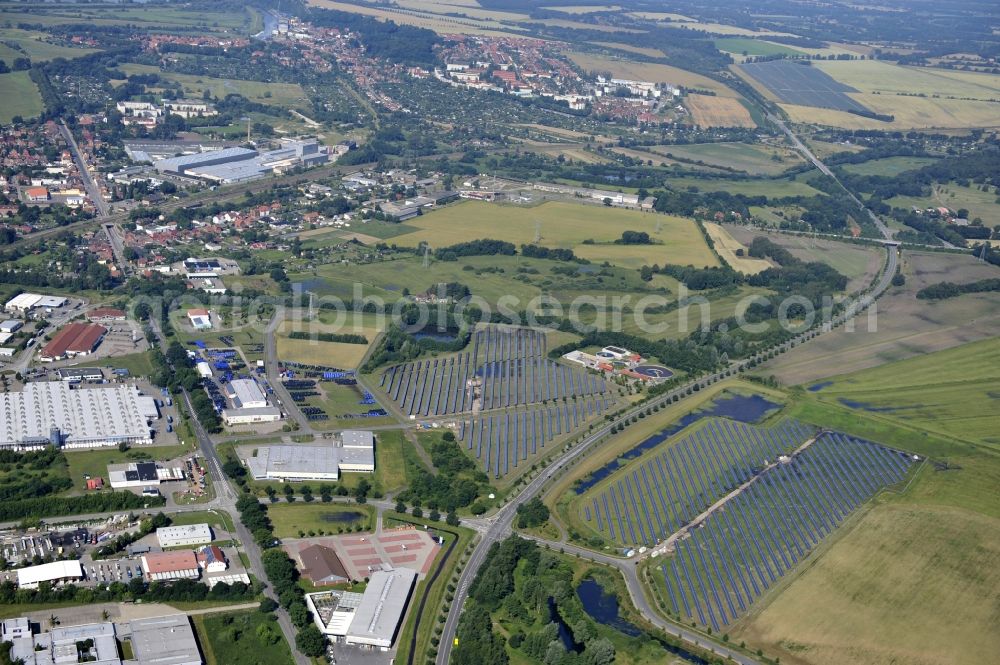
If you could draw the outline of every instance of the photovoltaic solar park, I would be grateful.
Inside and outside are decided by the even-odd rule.
[[[417,418],[444,418],[457,420],[457,437],[468,451],[480,461],[484,472],[495,478],[501,478],[521,469],[553,442],[576,432],[592,419],[603,416],[615,402],[605,378],[548,359],[545,333],[537,330],[490,326],[476,331],[472,336],[471,349],[448,357],[417,361],[388,368],[381,377],[381,388],[405,415]]]
[[[816,430],[791,418],[769,428],[712,417],[703,426],[682,434],[674,444],[657,448],[586,493],[577,504],[584,522],[610,541],[626,547],[646,546],[663,559],[655,564],[656,577],[674,614],[717,631],[745,615],[751,604],[803,559],[856,509],[881,490],[903,481],[913,460],[909,455],[868,441],[833,432]]]

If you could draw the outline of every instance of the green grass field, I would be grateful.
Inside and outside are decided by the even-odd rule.
[[[818,399],[831,402],[858,404],[857,410],[876,412],[882,418],[902,421],[928,431],[968,441],[995,444],[1000,451],[1000,433],[996,426],[996,415],[1000,405],[1000,394],[995,390],[1000,379],[1000,338],[993,338],[840,377],[816,393]]]
[[[291,651],[273,614],[253,611],[197,615],[192,618],[207,665],[227,665],[231,663],[264,664],[293,662]]]
[[[738,55],[761,56],[781,55],[796,56],[802,55],[802,51],[776,43],[750,38],[728,37],[714,40],[714,44],[719,50]]]
[[[12,65],[14,57],[28,57],[33,61],[44,61],[60,58],[72,59],[92,53],[97,49],[65,46],[47,41],[54,38],[43,32],[8,27],[0,29],[0,41],[20,47],[19,51],[4,45],[0,59],[6,60],[8,65]],[[1,14],[6,21],[11,17],[8,13]],[[37,21],[26,21],[31,24]]]
[[[321,503],[318,494],[318,488],[321,483],[311,483],[316,498],[314,502],[306,503],[300,499],[293,503],[282,502],[268,505],[267,509],[274,526],[275,537],[288,538],[300,537],[298,532],[337,533],[338,528],[346,529],[361,526],[363,530],[373,529],[375,512],[372,507],[362,504]]]
[[[749,196],[763,195],[772,198],[819,195],[819,191],[805,183],[794,179],[780,178],[769,179],[769,178],[734,180],[684,177],[676,178],[667,177],[667,182],[671,188],[678,189],[693,187],[706,192],[726,191],[733,194],[743,194]],[[816,173],[810,170],[809,174]]]
[[[571,248],[581,256],[596,261],[607,260],[617,265],[636,267],[644,263],[665,262],[683,265],[713,266],[718,264],[693,221],[673,216],[657,215],[601,206],[589,206],[570,203],[548,202],[534,208],[520,208],[471,201],[452,206],[409,220],[408,224],[421,230],[394,238],[398,244],[412,246],[425,241],[433,248],[484,238],[495,238],[509,241],[517,245],[534,242],[538,229],[541,236],[540,245]],[[598,243],[609,243],[620,237],[624,230],[646,231],[663,245],[645,246],[628,246],[608,244],[583,245],[584,240],[591,239]]]
[[[165,72],[154,66],[128,63],[118,67],[128,75],[156,73],[166,79],[180,84],[188,96],[200,99],[207,88],[213,97],[223,98],[229,94],[239,94],[251,101],[281,107],[295,107],[310,108],[305,93],[298,84],[258,82],[235,79],[225,79]]]
[[[248,12],[217,12],[201,10],[190,7],[172,8],[164,6],[138,7],[116,6],[92,7],[76,4],[35,8],[31,11],[21,11],[28,8],[20,6],[15,9],[8,5],[3,13],[4,20],[16,25],[22,23],[50,26],[73,24],[109,25],[134,25],[150,28],[203,28],[206,33],[249,28],[255,20]]]
[[[935,158],[921,157],[890,157],[881,159],[877,159],[857,164],[848,164],[843,167],[849,173],[868,176],[872,175],[892,177],[904,172],[917,169],[934,162]]]
[[[77,367],[102,367],[123,368],[128,369],[132,377],[144,377],[148,376],[153,372],[153,368],[148,351],[120,356],[103,358],[80,363]]]
[[[0,110],[0,124],[10,123],[13,118],[17,116],[27,119],[38,116],[44,108],[41,97],[34,82],[29,77],[29,71],[18,71],[0,75],[0,97],[5,101]]]
[[[885,200],[890,206],[908,208],[915,206],[921,208],[945,206],[953,210],[968,209],[971,220],[979,217],[988,226],[994,225],[996,221],[1000,219],[1000,206],[997,202],[997,194],[992,191],[981,191],[976,184],[965,188],[952,182],[950,183],[933,185],[931,197],[909,197],[899,196]]]
[[[786,149],[754,144],[726,142],[684,145],[666,145],[656,147],[656,152],[664,154],[669,153],[675,157],[702,162],[708,165],[729,167],[755,175],[776,175],[792,167],[801,165],[803,160],[796,152]]]

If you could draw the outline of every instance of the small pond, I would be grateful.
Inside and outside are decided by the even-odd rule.
[[[345,512],[326,512],[321,515],[320,519],[325,522],[338,523],[348,523],[358,521],[366,517],[362,512],[347,511]]]

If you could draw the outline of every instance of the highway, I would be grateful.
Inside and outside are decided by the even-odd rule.
[[[66,141],[69,147],[72,156],[84,183],[85,190],[98,212],[98,217],[105,218],[108,216],[108,206],[101,195],[100,190],[93,179],[91,175],[87,164],[83,158],[75,139],[66,124],[64,120],[60,120],[59,130]]]
[[[767,352],[761,351],[752,358],[733,362],[725,369],[692,381],[676,389],[637,406],[614,421],[608,423],[556,459],[493,517],[491,526],[476,545],[462,573],[442,632],[436,664],[448,665],[462,608],[468,596],[469,586],[483,564],[490,547],[509,535],[517,507],[540,493],[551,479],[609,434],[612,426],[623,422],[652,405],[663,404],[675,396],[683,400],[689,388],[701,389],[724,378],[745,371],[752,361],[761,361]],[[632,601],[645,618],[688,643],[706,649],[744,665],[758,665],[758,661],[744,654],[736,652],[706,636],[665,621],[646,601],[633,564],[623,566],[621,560],[558,542],[559,547],[587,552],[588,558],[613,566],[623,571]],[[871,287],[827,325],[806,331],[770,350],[782,352],[830,331],[867,309],[889,288],[898,266],[898,248],[887,243],[885,266]],[[771,118],[782,128],[799,150],[823,172],[833,177],[828,168],[778,119]],[[869,213],[885,240],[892,241],[890,230],[869,209]]]

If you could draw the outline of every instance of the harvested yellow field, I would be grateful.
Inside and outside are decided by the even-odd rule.
[[[686,104],[695,124],[702,128],[721,127],[741,127],[752,128],[757,127],[748,110],[735,98],[693,94],[689,94],[686,100]]]
[[[696,22],[696,19],[681,14],[665,12],[646,12],[639,11],[635,12],[630,12],[629,15],[638,18],[647,20],[662,21],[685,22]]]
[[[676,27],[706,32],[713,34],[732,36],[795,36],[790,33],[773,31],[768,30],[756,31],[740,27],[716,23],[702,22],[686,22]]]
[[[566,19],[531,19],[531,22],[554,27],[562,27],[574,29],[606,32],[613,33],[631,33],[636,34],[643,33],[643,30],[638,30],[594,23],[587,23]]]
[[[312,6],[370,16],[385,21],[391,20],[397,23],[424,28],[443,34],[476,34],[499,35],[506,33],[511,36],[518,36],[514,31],[521,29],[509,24],[501,24],[495,21],[485,19],[459,18],[431,13],[419,13],[413,10],[393,9],[385,9],[346,3],[333,0],[308,0],[308,4]]]
[[[353,312],[345,312],[323,311],[322,316],[324,323],[314,322],[298,322],[286,321],[279,328],[275,337],[278,358],[285,361],[324,365],[343,368],[356,368],[361,362],[369,347],[384,328],[375,318],[359,315]],[[288,336],[291,331],[300,331],[308,333],[359,334],[366,337],[369,344],[353,344],[337,342],[327,342],[316,339],[294,339]]]
[[[706,222],[704,226],[718,253],[729,266],[738,272],[749,275],[757,274],[771,267],[771,263],[765,259],[748,257],[746,247],[732,237],[724,227],[718,224]],[[737,250],[742,250],[742,256],[737,255]]]
[[[904,94],[907,98],[896,101],[901,106],[909,103],[910,95],[937,95],[941,97],[958,97],[975,100],[994,100],[1000,97],[1000,75],[969,72],[954,72],[938,69],[902,66],[880,61],[866,60],[862,61],[816,61],[814,65],[838,81],[854,88],[863,93],[878,93],[882,96]]]
[[[617,11],[623,9],[617,5],[578,5],[576,6],[565,6],[543,7],[545,9],[570,14],[584,14],[602,12]]]
[[[1000,103],[971,100],[941,99],[848,93],[854,98],[877,113],[894,115],[895,119],[889,123],[840,111],[787,104],[780,104],[793,122],[808,123],[851,129],[919,129],[928,128],[955,129],[975,127],[990,128],[1000,126]]]
[[[587,71],[608,71],[615,77],[626,79],[664,83],[713,91],[721,97],[738,97],[737,93],[720,82],[698,74],[672,66],[655,63],[638,62],[612,57],[579,52],[568,52],[568,56],[578,66]]]
[[[518,22],[527,19],[526,15],[519,13],[481,9],[476,2],[466,2],[451,0],[393,0],[393,4],[405,9],[436,14],[462,14],[471,18],[499,21],[509,21]]]
[[[592,44],[634,53],[654,58],[662,58],[664,55],[662,51],[653,48],[633,46],[632,45],[615,42],[610,42],[594,41]]]

